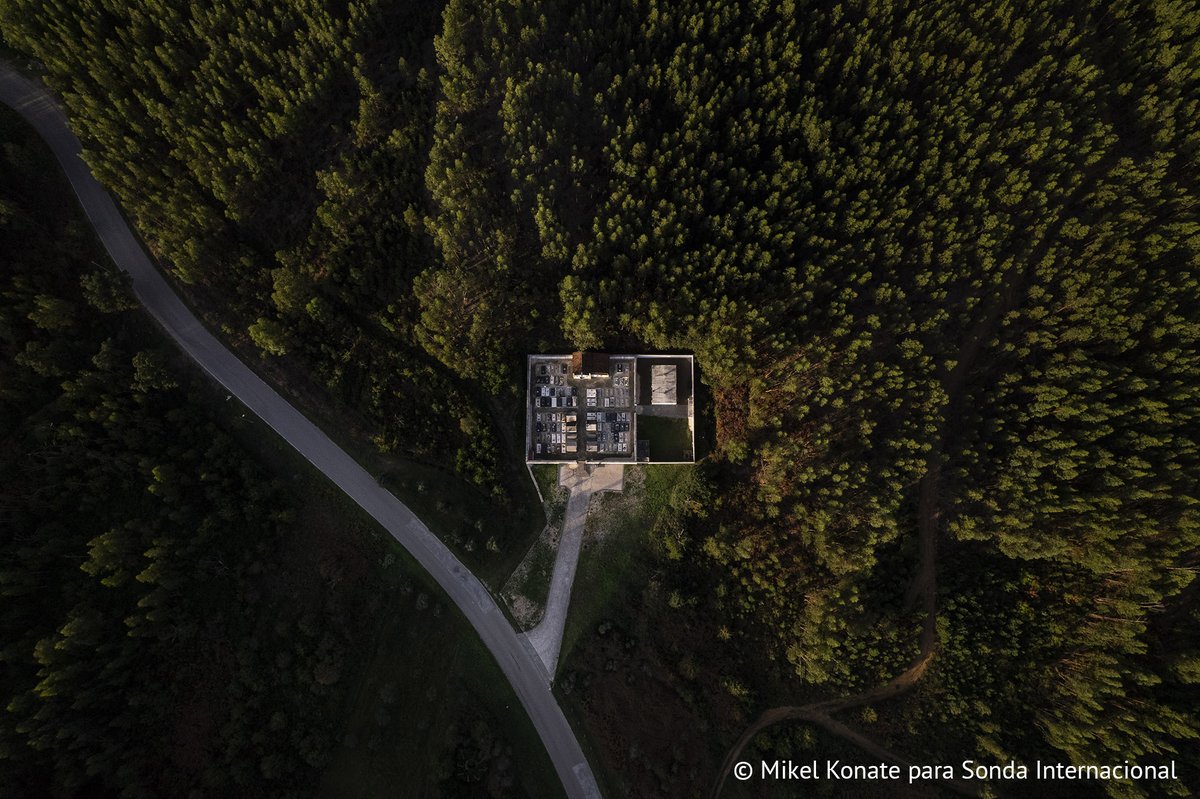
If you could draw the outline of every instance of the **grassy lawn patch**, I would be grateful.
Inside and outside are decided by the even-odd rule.
[[[625,492],[594,496],[571,598],[561,651],[564,662],[581,636],[593,630],[622,601],[624,593],[641,590],[649,573],[647,564],[653,560],[651,533],[659,514],[666,511],[672,488],[685,471],[695,467],[679,465],[626,466]]]
[[[639,415],[637,421],[637,439],[649,441],[649,453],[652,461],[692,461],[692,448],[691,433],[686,419]]]
[[[555,560],[556,552],[542,540],[535,545],[530,567],[522,587],[522,593],[531,598],[544,602],[548,592]]]
[[[548,500],[558,483],[558,478],[559,466],[556,464],[535,464],[530,467],[540,490],[543,498]]]
[[[541,464],[532,466],[533,473],[536,480],[544,502],[544,508],[547,521],[551,526],[561,529],[565,513],[566,504],[570,493],[559,485],[559,465]]]
[[[551,528],[547,528],[542,537],[537,540],[502,590],[502,595],[519,629],[528,630],[540,622],[543,614],[555,561],[556,551]]]
[[[502,589],[502,596],[519,628],[528,630],[541,620],[552,575],[558,539],[562,528],[569,491],[558,484],[558,465],[541,464],[531,467],[545,502],[543,508],[547,523],[538,539],[532,544],[521,563],[516,567]]]
[[[607,795],[632,797],[702,796],[710,786],[708,770],[721,759],[713,744],[726,739],[713,731],[726,718],[742,719],[744,700],[726,687],[730,660],[737,655],[737,644],[719,637],[713,615],[697,607],[693,594],[674,590],[675,572],[687,566],[682,562],[669,560],[660,538],[676,511],[671,501],[697,467],[681,465],[651,465],[626,468],[625,493],[597,496],[589,521],[566,627],[556,689],[575,728],[587,732],[581,741]]]
[[[537,507],[536,497],[519,511],[497,513],[495,505],[485,496],[455,476],[437,469],[402,461],[391,461],[380,475],[380,483],[399,498],[430,527],[481,580],[493,588],[498,588],[516,567],[533,537],[541,527],[540,515],[528,509]]]

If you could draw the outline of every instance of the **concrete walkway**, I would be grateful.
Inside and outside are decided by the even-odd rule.
[[[625,466],[618,463],[592,466],[561,466],[559,473],[559,484],[571,491],[566,508],[543,618],[537,626],[524,634],[542,661],[551,680],[556,672],[570,599],[581,547],[589,502],[594,493],[606,491],[622,491]]]

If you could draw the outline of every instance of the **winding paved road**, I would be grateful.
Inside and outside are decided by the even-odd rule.
[[[14,109],[35,128],[60,163],[83,208],[113,261],[132,277],[134,291],[143,305],[184,352],[283,438],[396,538],[441,586],[474,627],[508,679],[537,730],[569,797],[576,799],[598,799],[600,792],[578,741],[550,689],[550,677],[532,646],[514,630],[486,588],[406,506],[378,484],[373,477],[211,335],[180,300],[151,262],[103,187],[95,180],[80,157],[81,144],[68,127],[64,112],[44,89],[16,73],[9,65],[0,61],[0,102]]]

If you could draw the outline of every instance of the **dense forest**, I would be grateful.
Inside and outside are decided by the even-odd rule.
[[[1200,58],[1196,7],[1102,4],[1067,12],[1054,4],[878,4],[564,3],[561,11],[451,2],[439,50],[445,73],[438,130],[467,131],[507,156],[501,163],[483,147],[475,173],[461,156],[445,167],[463,186],[429,182],[451,232],[467,191],[488,179],[495,191],[475,205],[477,219],[526,219],[526,227],[504,237],[526,247],[514,260],[558,264],[563,331],[580,346],[634,339],[655,347],[694,349],[715,396],[717,479],[727,484],[717,512],[692,531],[693,543],[725,573],[723,608],[761,630],[804,682],[853,691],[887,680],[907,663],[918,638],[905,602],[913,572],[918,483],[933,477],[945,562],[991,581],[987,591],[945,592],[938,632],[947,657],[930,672],[935,697],[910,709],[928,741],[942,736],[1002,759],[1056,751],[1077,762],[1170,754],[1195,739],[1196,650],[1194,574],[1200,537],[1200,356],[1200,220],[1197,183]],[[437,143],[429,172],[442,176]],[[442,245],[448,265],[460,250]],[[478,95],[458,100],[460,84]]]
[[[721,574],[719,607],[757,630],[803,682],[837,692],[867,689],[901,671],[918,646],[912,599],[919,514],[928,513],[958,594],[942,585],[937,630],[943,652],[904,722],[927,735],[1002,759],[1055,751],[1077,763],[1167,754],[1193,746],[1198,655],[1194,577],[1200,540],[1200,204],[1200,44],[1195,4],[914,4],[565,3],[524,6],[463,0],[449,3],[437,49],[443,73],[429,181],[444,272],[491,285],[504,296],[510,261],[557,274],[563,331],[578,346],[642,344],[693,350],[713,392],[718,441],[710,472],[723,488],[716,512],[691,525],[689,557],[707,557]],[[505,338],[511,320],[459,314],[460,344],[469,345],[480,325]]]
[[[430,248],[423,226],[423,168],[430,140],[431,79],[421,66],[438,16],[435,3],[223,3],[210,9],[186,9],[170,2],[39,2],[0,3],[0,20],[8,43],[39,59],[70,110],[94,173],[116,193],[153,250],[205,305],[220,306],[227,330],[250,338],[264,353],[294,361],[349,408],[368,417],[379,449],[453,469],[489,493],[501,491],[495,468],[500,446],[486,411],[467,395],[457,369],[443,369],[421,349],[413,331],[420,313],[411,293],[412,278],[428,264]],[[443,414],[459,423],[430,427],[427,414]]]
[[[230,329],[303,366],[378,423],[380,447],[454,466],[487,491],[498,491],[505,413],[523,351],[551,346],[693,350],[711,398],[717,442],[689,486],[712,502],[680,502],[656,535],[688,591],[748,653],[768,652],[803,694],[846,695],[886,682],[917,657],[923,624],[933,633],[932,659],[912,693],[875,711],[913,753],[1103,761],[1195,751],[1200,653],[1196,574],[1200,541],[1200,8],[1195,2],[728,2],[447,0],[446,5],[308,2],[282,9],[250,1],[182,12],[157,2],[0,0],[7,42],[38,60],[66,102],[98,174],[117,192],[158,254],[183,279],[229,301]],[[462,419],[460,430],[434,421],[447,411]]]
[[[437,593],[396,566],[398,545],[357,521],[349,511],[320,513],[302,490],[246,444],[246,427],[228,402],[178,360],[137,307],[121,276],[101,252],[49,153],[7,108],[0,115],[0,758],[0,796],[294,796],[318,787],[336,797],[381,778],[415,793],[461,796],[543,795],[549,764],[515,753],[511,740],[525,721],[506,717],[504,693],[481,701],[475,680],[500,678],[465,640],[465,623],[448,614]],[[438,693],[441,723],[410,716],[411,703]],[[423,652],[395,652],[393,639],[424,638]],[[431,675],[419,664],[440,659]]]

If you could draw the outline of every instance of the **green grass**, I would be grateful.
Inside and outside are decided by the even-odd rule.
[[[530,598],[545,604],[548,595],[556,553],[554,549],[539,543],[525,581],[523,593]]]
[[[546,541],[539,537],[531,546],[526,556],[528,565],[524,572],[506,591],[507,596],[520,595],[543,607],[548,594],[556,554],[555,549]],[[544,501],[543,508],[547,524],[561,529],[565,514],[566,503],[569,493],[558,484],[559,465],[541,464],[530,467]]]
[[[598,546],[586,546],[581,555],[571,596],[571,605],[565,628],[561,652],[561,662],[565,662],[570,652],[579,640],[607,617],[615,607],[619,607],[624,594],[639,588],[646,576],[648,563],[653,560],[651,533],[658,515],[666,510],[672,487],[685,471],[696,467],[685,465],[651,465],[627,467],[626,486],[629,482],[630,469],[644,469],[645,481],[633,496],[634,503],[618,495],[602,494],[592,500],[608,506],[608,534]],[[593,514],[595,518],[602,516],[602,512]]]
[[[559,485],[559,465],[540,464],[532,466],[533,472],[544,501],[543,507],[547,523],[561,529],[565,515],[566,504],[570,493]]]
[[[650,445],[649,453],[652,461],[689,461],[693,460],[691,434],[686,419],[639,415],[637,419],[637,436],[639,440],[648,440]]]
[[[639,489],[627,488],[633,501],[623,501],[622,496],[601,494],[592,501],[609,505],[608,533],[601,545],[586,546],[581,555],[572,592],[570,610],[566,622],[559,664],[560,677],[570,669],[572,650],[590,638],[603,621],[623,621],[614,616],[640,604],[637,600],[658,558],[651,535],[656,518],[665,511],[674,485],[693,465],[649,465],[626,467],[626,486],[634,469],[642,470],[646,478]],[[561,705],[574,729],[581,732],[580,741],[605,796],[625,796],[623,775],[608,772],[608,757],[584,731],[589,729],[588,711],[581,705],[579,694],[566,695],[556,686]]]
[[[555,489],[558,485],[559,466],[555,464],[537,464],[530,467],[542,496],[544,500],[548,502],[554,493]]]
[[[529,567],[520,581],[513,586],[513,593],[519,594],[544,607],[547,598],[555,560],[555,549],[540,540],[534,544],[529,556],[530,560]]]
[[[534,537],[542,528],[541,514],[529,511],[499,513],[489,500],[456,477],[440,470],[408,462],[390,462],[379,473],[380,483],[400,499],[430,527],[480,579],[494,589],[498,589],[517,566]],[[537,507],[536,496],[528,506]]]

